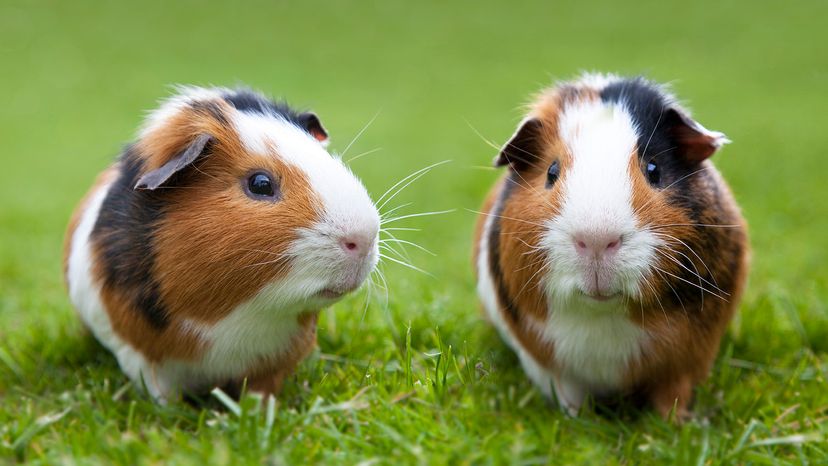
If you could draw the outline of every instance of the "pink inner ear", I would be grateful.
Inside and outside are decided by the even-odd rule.
[[[322,131],[314,130],[310,130],[311,135],[317,140],[324,143],[328,140],[328,137],[326,133]]]
[[[677,125],[674,130],[675,135],[683,150],[684,155],[690,163],[699,163],[705,160],[711,156],[726,143],[730,142],[723,133],[708,130],[695,121],[682,115],[682,124]]]

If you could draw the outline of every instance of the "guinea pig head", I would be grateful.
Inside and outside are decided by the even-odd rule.
[[[523,280],[536,281],[548,299],[565,301],[575,299],[601,307],[603,302],[619,300],[657,301],[671,283],[697,279],[685,277],[697,264],[690,251],[682,252],[686,257],[664,252],[689,247],[700,241],[691,225],[701,222],[712,201],[704,193],[704,176],[698,174],[713,166],[705,160],[727,141],[722,133],[710,131],[698,124],[661,88],[642,79],[621,79],[610,76],[586,76],[580,80],[559,86],[541,95],[530,112],[496,159],[495,165],[510,167],[502,210],[502,241],[513,245],[513,255],[527,270]]]
[[[135,190],[159,211],[152,232],[154,271],[160,295],[169,315],[208,320],[218,319],[243,303],[254,300],[263,308],[299,312],[316,309],[358,288],[374,268],[378,259],[379,214],[362,184],[341,161],[324,150],[328,137],[317,116],[311,113],[300,113],[246,90],[186,88],[150,116],[133,150],[138,156],[123,163],[135,163],[136,178]]]

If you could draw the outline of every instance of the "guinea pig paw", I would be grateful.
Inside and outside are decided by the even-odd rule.
[[[561,409],[567,414],[572,417],[577,417],[587,394],[587,390],[580,385],[564,377],[558,376],[553,378],[553,384],[558,402]]]

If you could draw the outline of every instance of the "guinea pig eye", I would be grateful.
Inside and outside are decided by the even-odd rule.
[[[277,184],[269,173],[263,172],[256,172],[248,176],[245,185],[245,191],[247,195],[253,199],[260,200],[276,200],[278,196],[278,188]]]
[[[646,167],[647,177],[650,184],[655,185],[659,184],[661,179],[659,167],[655,163],[649,162]]]
[[[554,161],[550,166],[547,172],[547,178],[546,187],[547,189],[551,188],[558,178],[560,174],[560,167],[558,161]]]

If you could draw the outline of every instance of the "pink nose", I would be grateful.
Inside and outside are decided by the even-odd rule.
[[[363,256],[367,255],[373,245],[374,238],[373,236],[357,234],[352,234],[343,237],[340,239],[339,244],[345,253],[352,256]]]
[[[573,240],[575,248],[579,255],[586,257],[599,259],[604,257],[613,255],[620,249],[622,242],[622,238],[620,234],[614,233],[580,233],[573,236]]]

